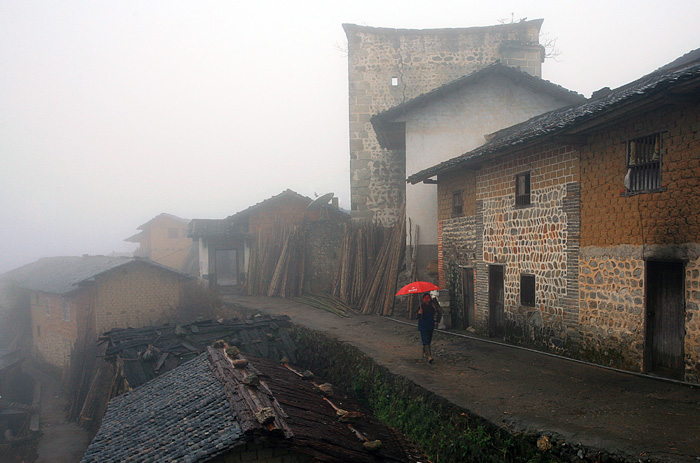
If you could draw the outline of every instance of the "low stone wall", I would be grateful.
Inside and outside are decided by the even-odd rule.
[[[354,393],[373,410],[374,414],[384,423],[401,431],[417,446],[427,453],[431,460],[445,463],[470,461],[489,462],[566,462],[625,462],[623,457],[572,444],[550,436],[551,449],[538,449],[538,436],[531,434],[511,434],[502,427],[469,412],[402,377],[392,373],[356,348],[321,333],[294,325],[293,333],[298,349],[297,357],[300,365],[343,389]]]

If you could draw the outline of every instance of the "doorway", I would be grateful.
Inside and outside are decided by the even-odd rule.
[[[474,303],[475,299],[474,294],[474,268],[462,268],[462,303],[461,312],[458,317],[456,329],[465,329],[475,324],[474,315]]]
[[[494,337],[503,337],[505,333],[504,295],[504,265],[489,265],[489,336]]]
[[[216,250],[215,262],[216,278],[216,284],[219,286],[235,286],[238,282],[237,250],[233,249],[234,250]]]
[[[676,379],[683,379],[684,371],[685,306],[684,287],[684,280],[685,270],[683,262],[656,261],[647,261],[646,268],[646,332],[645,369],[649,372]]]

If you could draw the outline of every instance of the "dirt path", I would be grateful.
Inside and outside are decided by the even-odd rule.
[[[40,428],[42,434],[37,448],[38,457],[35,463],[75,463],[80,461],[89,443],[89,436],[87,431],[81,428],[75,423],[66,421],[66,409],[67,401],[63,392],[59,390],[59,385],[55,382],[42,381]]]
[[[700,461],[700,389],[677,385],[580,364],[535,353],[481,342],[436,332],[433,345],[436,362],[430,366],[420,359],[419,335],[414,327],[376,316],[355,316],[351,318],[341,318],[327,312],[294,302],[273,298],[230,296],[228,301],[271,314],[287,314],[296,323],[327,333],[360,349],[394,373],[399,374],[474,413],[514,431],[553,432],[562,435],[569,442],[629,455],[642,460],[649,458],[667,461]]]

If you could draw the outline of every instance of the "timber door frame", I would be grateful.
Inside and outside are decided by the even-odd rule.
[[[684,376],[685,364],[685,316],[686,312],[685,297],[685,276],[686,262],[679,260],[648,259],[645,263],[645,320],[645,341],[643,366],[645,372],[682,380]],[[676,352],[674,358],[669,360],[670,351]],[[675,280],[670,280],[674,274],[679,278]],[[664,300],[663,305],[658,302]],[[667,332],[660,332],[663,328]]]
[[[490,337],[504,337],[505,333],[505,264],[488,264],[488,328]],[[500,273],[500,288],[496,286],[497,281],[493,280]],[[495,300],[500,289],[501,301]],[[496,305],[500,302],[500,307]]]
[[[475,325],[475,279],[474,281],[475,269],[472,267],[461,267],[462,289],[462,299],[461,312],[459,317],[460,325],[457,329],[465,329]]]

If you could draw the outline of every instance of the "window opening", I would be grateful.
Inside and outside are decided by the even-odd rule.
[[[452,217],[458,217],[463,215],[463,201],[462,190],[458,190],[453,192],[452,211]]]
[[[661,188],[661,138],[659,133],[637,138],[627,142],[627,170],[624,181],[624,185],[627,192],[643,192],[657,190]]]
[[[64,298],[62,301],[63,320],[69,322],[70,322],[70,305],[68,300]]]
[[[517,174],[515,177],[515,206],[526,206],[531,204],[530,174],[530,171],[525,173]]]
[[[526,306],[535,306],[535,275],[527,274],[521,274],[520,281],[520,299],[521,305]]]

